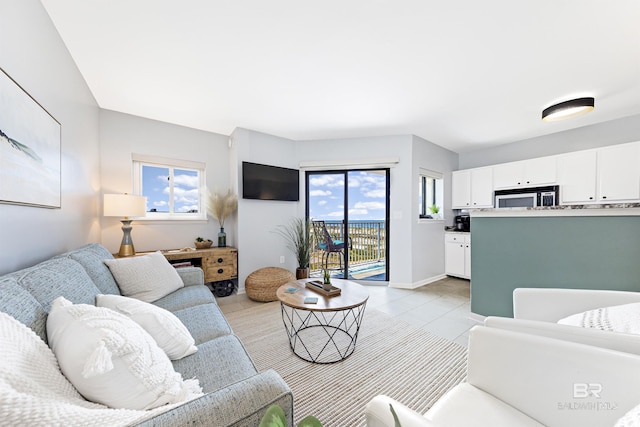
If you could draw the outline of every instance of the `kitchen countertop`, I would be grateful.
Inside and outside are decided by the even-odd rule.
[[[470,232],[468,231],[461,231],[454,229],[447,229],[447,227],[445,227],[445,233],[458,234],[470,234]]]
[[[619,203],[617,204],[577,205],[569,205],[542,207],[510,208],[493,208],[470,210],[470,217],[520,217],[567,216],[640,216],[640,203]]]

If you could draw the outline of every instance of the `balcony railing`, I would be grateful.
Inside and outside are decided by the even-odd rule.
[[[384,219],[377,221],[350,221],[348,224],[348,233],[349,261],[350,267],[354,267],[369,264],[384,263],[386,260],[386,228]],[[325,221],[326,229],[334,240],[345,241],[345,225],[343,221]],[[318,241],[317,237],[311,229],[313,246],[310,267],[312,271],[318,271],[324,267],[321,265],[323,252],[317,245]],[[339,254],[331,254],[329,260],[329,268],[339,268]]]

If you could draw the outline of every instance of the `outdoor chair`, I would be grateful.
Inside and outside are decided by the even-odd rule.
[[[317,221],[312,221],[317,247],[323,251],[321,265],[324,265],[324,269],[328,269],[329,258],[333,252],[334,253],[338,254],[339,262],[339,270],[343,270],[345,242],[341,240],[337,240],[332,237],[328,231],[324,220],[319,220]]]

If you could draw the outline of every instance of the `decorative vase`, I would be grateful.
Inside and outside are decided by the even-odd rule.
[[[308,267],[306,268],[297,268],[296,271],[296,278],[297,280],[309,278],[309,269]]]
[[[218,247],[226,247],[226,234],[223,227],[222,228],[221,226],[220,231],[218,234]]]

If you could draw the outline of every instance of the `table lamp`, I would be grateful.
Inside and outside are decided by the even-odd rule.
[[[131,235],[132,228],[131,223],[130,216],[137,217],[145,216],[146,206],[146,197],[142,196],[124,194],[104,194],[104,216],[112,216],[125,217],[121,220],[122,224],[123,237],[118,254],[121,258],[135,255],[135,251]]]

